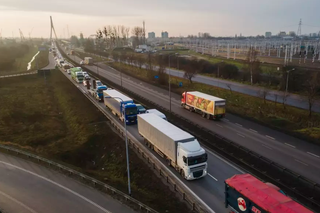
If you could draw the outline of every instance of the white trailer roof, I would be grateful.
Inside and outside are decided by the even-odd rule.
[[[132,99],[128,97],[116,90],[112,89],[108,90],[103,91],[104,95],[105,96],[109,96],[113,98],[119,102],[133,101],[132,100]],[[115,98],[116,97],[118,98]],[[123,100],[120,100],[121,99]]]
[[[188,94],[194,95],[198,97],[203,98],[207,100],[214,101],[224,101],[226,100],[218,97],[213,96],[203,93],[197,91],[193,91],[191,92],[185,92]]]
[[[175,141],[181,141],[186,140],[190,141],[196,138],[192,135],[184,131],[165,120],[156,115],[152,113],[146,113],[148,114],[143,114],[137,115],[154,127]]]

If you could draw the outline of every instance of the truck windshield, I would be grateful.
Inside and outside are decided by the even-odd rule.
[[[136,115],[137,113],[137,107],[129,107],[131,108],[126,108],[125,113],[126,111],[126,115]]]
[[[197,156],[192,157],[188,157],[188,164],[189,166],[194,165],[208,161],[207,160],[207,155],[205,152],[204,154]]]

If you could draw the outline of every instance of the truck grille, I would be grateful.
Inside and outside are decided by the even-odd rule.
[[[199,171],[203,171],[205,169],[205,165],[200,166],[191,168],[190,167],[190,172],[193,173]]]
[[[201,177],[203,174],[203,170],[200,171],[194,172],[193,171],[193,176],[194,178]]]

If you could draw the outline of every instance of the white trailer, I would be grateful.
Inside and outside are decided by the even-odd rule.
[[[93,63],[93,59],[90,57],[85,57],[84,60],[84,64],[89,65],[91,65]]]
[[[138,128],[139,134],[143,136],[145,141],[146,145],[157,152],[161,156],[167,160],[168,164],[175,168],[185,179],[190,180],[197,179],[203,177],[207,174],[207,155],[204,149],[200,145],[196,138],[190,134],[184,131],[158,116],[152,113],[147,113],[138,115]]]
[[[132,99],[128,97],[114,89],[109,89],[111,90],[104,90],[103,92],[104,102],[105,106],[109,108],[112,112],[115,115],[119,117],[121,121],[125,121],[127,125],[134,124],[138,123],[137,122],[137,108]]]

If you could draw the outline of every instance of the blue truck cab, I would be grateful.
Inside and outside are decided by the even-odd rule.
[[[119,117],[122,122],[126,122],[127,125],[137,124],[137,118],[138,110],[136,105],[131,98],[123,94],[116,90],[112,89],[108,89],[103,91],[104,102],[105,106],[109,108],[112,112],[112,113],[118,117]]]
[[[96,88],[96,92],[97,98],[99,101],[103,101],[103,91],[108,89],[109,88],[105,85],[101,85],[102,86],[99,86]]]

